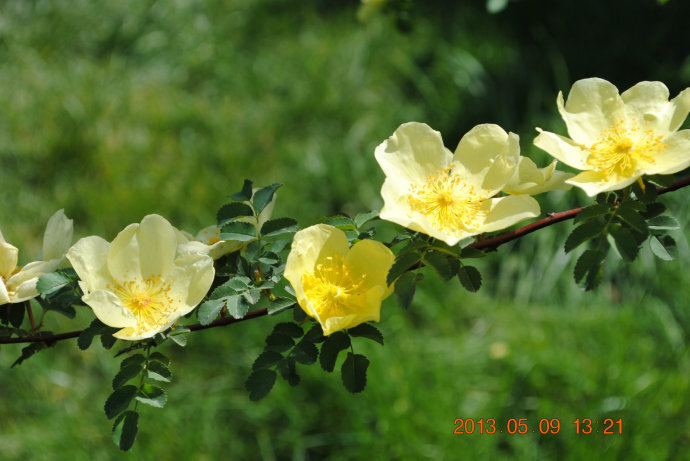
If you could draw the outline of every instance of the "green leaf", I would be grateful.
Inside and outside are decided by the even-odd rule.
[[[25,307],[23,303],[15,303],[11,304],[8,304],[1,307],[0,308],[7,309],[9,310],[9,320],[10,324],[16,328],[20,328],[24,318],[25,312]],[[0,279],[0,283],[4,283],[1,281]]]
[[[582,210],[575,216],[574,221],[576,224],[580,222],[585,221],[601,216],[608,214],[611,210],[608,204],[602,203],[604,204],[594,204],[587,207]]]
[[[630,262],[634,261],[639,249],[638,243],[628,229],[619,225],[612,225],[610,228],[610,234],[614,239],[617,249],[623,258]]]
[[[646,211],[641,214],[648,220],[654,217],[661,215],[667,209],[665,205],[661,203],[656,202],[646,204]]]
[[[199,321],[202,325],[207,325],[217,318],[219,313],[225,305],[225,299],[216,299],[214,300],[209,300],[205,302],[198,308],[197,313],[197,317]]]
[[[323,335],[323,331],[321,325],[317,323],[315,323],[305,336],[305,339],[315,343],[319,343],[325,341],[326,337]]]
[[[298,324],[291,322],[282,322],[275,325],[272,332],[277,333],[284,334],[291,337],[295,338],[299,338],[303,336],[304,332],[302,328]]]
[[[293,355],[296,361],[303,364],[308,365],[313,363],[317,360],[319,352],[317,348],[313,343],[309,341],[303,340],[293,349]]]
[[[168,357],[159,352],[153,352],[149,357],[149,361],[156,361],[161,363],[167,366],[171,363]]]
[[[217,223],[218,227],[222,227],[229,223],[234,221],[238,218],[249,217],[253,217],[254,215],[252,208],[246,204],[237,202],[222,205],[217,214]]]
[[[618,217],[630,226],[634,230],[642,234],[646,237],[648,233],[647,223],[646,222],[642,215],[631,206],[629,204],[632,202],[624,202],[616,211]]]
[[[482,284],[482,279],[481,274],[476,268],[472,266],[462,265],[458,271],[458,278],[464,288],[471,292],[477,292],[480,288]]]
[[[402,274],[395,283],[394,291],[398,303],[403,309],[408,309],[412,302],[416,288],[417,283],[424,278],[422,274],[416,274],[413,272],[407,272]]]
[[[167,395],[163,389],[157,386],[149,384],[144,384],[139,392],[136,397],[136,400],[144,404],[152,406],[158,408],[163,408],[167,401]]]
[[[242,297],[246,300],[248,304],[253,305],[255,305],[259,300],[261,296],[261,294],[259,290],[255,288],[250,288],[250,289],[242,293]]]
[[[470,246],[466,246],[468,247],[463,248],[460,253],[459,258],[464,259],[477,258],[481,258],[486,256],[487,254],[483,251]]]
[[[369,365],[369,361],[365,356],[349,352],[347,357],[341,368],[341,375],[343,383],[346,389],[352,393],[357,393],[362,391],[366,386],[366,372]]]
[[[275,351],[279,352],[283,352],[288,350],[293,347],[295,343],[293,339],[289,336],[285,334],[281,333],[271,333],[266,339],[266,349]]]
[[[320,220],[322,223],[330,225],[338,228],[344,230],[357,231],[357,227],[354,221],[349,217],[345,215],[337,215],[324,218]]]
[[[398,257],[395,262],[392,266],[387,276],[386,283],[389,285],[393,284],[397,278],[413,266],[420,261],[420,255],[414,252],[410,252]]]
[[[649,229],[656,230],[677,230],[681,228],[681,226],[677,219],[671,216],[666,215],[662,216],[657,216],[653,218],[649,219],[648,223]]]
[[[568,253],[581,244],[601,234],[603,228],[602,224],[595,221],[588,221],[573,230],[566,240],[564,247],[565,252]]]
[[[349,335],[342,331],[338,331],[328,336],[321,346],[320,357],[320,364],[323,369],[328,372],[332,372],[334,369],[338,354],[343,350],[347,349],[351,345],[351,341]]]
[[[244,298],[240,296],[232,296],[226,298],[226,303],[227,311],[232,317],[236,319],[240,319],[244,317],[247,313],[250,307],[250,306]]]
[[[443,280],[447,281],[451,279],[456,274],[453,270],[453,266],[449,262],[447,256],[444,255],[438,252],[429,252],[424,255],[422,261],[427,265],[432,267],[439,275]]]
[[[107,350],[111,348],[116,343],[117,339],[113,335],[112,337],[112,333],[102,333],[100,336],[102,346]],[[117,331],[117,328],[113,330]]]
[[[250,399],[253,401],[258,401],[270,392],[275,383],[277,375],[275,371],[266,368],[254,371],[249,377],[246,383],[246,388],[250,394]]]
[[[251,223],[236,221],[227,224],[222,227],[220,235],[220,239],[227,240],[238,241],[242,242],[249,241],[256,239],[256,227]]]
[[[160,362],[156,361],[149,361],[147,368],[147,377],[156,381],[169,382],[172,380],[172,374],[168,366]]]
[[[28,345],[23,348],[22,349],[20,357],[11,365],[11,368],[22,364],[26,360],[31,357],[36,353],[40,351],[49,347],[46,343],[35,342]],[[45,331],[40,334],[47,335],[51,333],[47,331]],[[54,341],[50,346],[55,345]]]
[[[232,200],[239,201],[247,201],[251,200],[252,196],[253,187],[253,183],[251,180],[245,179],[243,185],[242,190],[239,192],[231,195]]]
[[[132,385],[129,385],[120,387],[111,394],[106,401],[104,408],[106,416],[111,419],[127,409],[130,403],[137,393],[137,387]]]
[[[288,298],[277,298],[271,302],[268,308],[268,314],[273,315],[277,314],[285,310],[290,308],[297,303],[293,300]]]
[[[369,211],[369,212],[357,214],[354,219],[355,227],[360,228],[365,224],[378,217],[380,213],[377,211]]]
[[[112,439],[116,446],[123,451],[128,451],[133,446],[138,430],[138,413],[133,411],[126,411],[117,418],[114,424],[112,432]]]
[[[283,184],[277,183],[273,184],[258,190],[253,194],[252,202],[254,207],[254,210],[257,216],[259,215],[273,198],[275,191]]]
[[[299,376],[296,372],[296,363],[294,357],[291,356],[278,363],[277,368],[283,378],[293,387],[299,384],[300,380]]]
[[[185,347],[187,343],[187,338],[186,334],[178,334],[176,335],[168,335],[168,338],[172,340],[174,342],[179,346],[181,347]]]
[[[131,364],[133,365],[123,366],[114,378],[112,382],[112,386],[114,390],[120,388],[127,382],[131,379],[137,376],[141,372],[143,368],[142,364]]]
[[[640,186],[639,182],[635,181],[632,185],[632,189],[636,197],[640,200],[646,203],[650,203],[656,201],[658,196],[658,192],[655,186],[646,181],[644,191]]]
[[[261,228],[261,234],[266,237],[270,237],[288,233],[292,233],[296,232],[298,225],[297,221],[291,218],[280,218],[269,220],[264,223]]]
[[[379,330],[373,325],[369,323],[363,323],[355,327],[348,329],[347,332],[350,336],[357,337],[363,337],[377,342],[382,345],[384,344],[384,340],[383,336]]]
[[[677,248],[675,240],[670,236],[667,235],[662,237],[650,236],[649,244],[652,251],[656,256],[663,260],[674,260],[677,256]]]
[[[61,272],[52,272],[40,276],[36,284],[36,288],[43,298],[49,298],[57,293],[62,288],[72,282],[73,278]]]
[[[135,354],[131,356],[124,359],[121,363],[120,368],[122,369],[126,367],[139,365],[143,364],[146,360],[146,358],[141,354]]]
[[[299,309],[293,309],[293,318],[295,322],[300,323],[301,323],[306,319],[307,315],[301,308]]]
[[[273,351],[265,351],[253,362],[252,370],[254,371],[265,368],[269,368],[281,361],[283,357],[280,353]]]
[[[575,264],[574,275],[575,282],[578,283],[591,271],[598,271],[606,256],[604,252],[593,250],[586,250],[580,256]]]

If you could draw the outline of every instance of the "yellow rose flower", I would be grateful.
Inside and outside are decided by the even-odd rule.
[[[670,101],[668,88],[662,82],[641,82],[619,95],[618,88],[606,81],[597,77],[576,81],[564,103],[562,91],[557,97],[558,109],[566,124],[570,138],[537,129],[541,133],[534,139],[534,144],[564,163],[583,171],[566,182],[581,188],[590,196],[603,192],[621,189],[631,184],[643,175],[670,174],[680,171],[690,166],[690,130],[677,131],[690,111],[690,87]]]
[[[382,243],[371,240],[362,240],[356,243],[350,248],[345,232],[335,227],[319,223],[296,233],[287,259],[284,275],[294,289],[299,304],[303,310],[321,324],[324,336],[340,330],[354,327],[364,322],[380,320],[380,309],[382,301],[393,292],[393,287],[386,284],[386,277],[395,259],[393,253]]]
[[[167,220],[157,215],[148,215],[142,219],[141,224],[131,224],[118,234],[111,243],[95,235],[81,239],[68,251],[67,256],[80,279],[79,285],[84,293],[82,300],[93,309],[94,313],[104,324],[122,329],[113,335],[119,339],[136,340],[148,338],[169,328],[177,319],[193,310],[208,292],[214,277],[213,259],[207,255],[195,253],[179,253],[176,231]]]
[[[39,295],[36,286],[37,282],[41,275],[55,271],[62,265],[65,259],[65,254],[72,242],[73,228],[73,221],[66,217],[63,210],[59,210],[48,221],[44,235],[40,260],[18,267],[18,249],[7,242],[0,232],[0,304],[23,302]]]
[[[452,246],[462,239],[482,233],[503,229],[525,219],[538,216],[540,209],[537,201],[527,195],[496,196],[508,185],[517,190],[521,187],[519,177],[515,177],[520,160],[518,135],[507,133],[497,125],[485,124],[476,126],[461,139],[453,155],[444,145],[440,133],[423,123],[411,122],[400,126],[391,137],[376,148],[375,156],[386,176],[381,192],[384,204],[380,217],[441,240]]]

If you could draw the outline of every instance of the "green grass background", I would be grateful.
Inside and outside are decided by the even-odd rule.
[[[247,176],[259,184],[283,183],[273,216],[295,216],[304,228],[328,214],[379,209],[382,177],[372,151],[402,123],[416,119],[441,131],[450,149],[474,124],[492,122],[520,135],[523,152],[545,166],[548,157],[531,146],[535,126],[564,133],[555,105],[555,95],[581,77],[602,76],[624,89],[641,80],[663,80],[674,95],[690,84],[690,63],[685,30],[690,9],[683,0],[659,4],[653,0],[556,2],[512,1],[498,14],[487,13],[485,1],[394,2],[364,23],[357,20],[358,1],[196,0],[94,2],[89,0],[5,0],[0,7],[0,228],[26,263],[38,252],[46,219],[60,207],[75,221],[75,238],[96,234],[111,240],[125,225],[157,212],[191,233],[213,222],[216,210]],[[479,263],[485,282],[479,294],[469,294],[455,281],[445,285],[429,272],[408,313],[389,300],[384,303],[381,325],[387,345],[355,343],[371,360],[366,391],[355,396],[346,392],[337,373],[330,376],[316,366],[302,367],[302,383],[295,389],[281,381],[260,403],[250,402],[243,384],[271,326],[287,317],[267,318],[192,334],[187,348],[163,347],[172,358],[175,376],[165,410],[142,408],[139,437],[132,451],[123,454],[110,442],[110,424],[102,409],[119,362],[98,345],[83,353],[67,340],[10,370],[20,346],[2,346],[0,356],[0,459],[54,460],[171,459],[347,460],[360,458],[413,460],[498,459],[688,459],[690,288],[685,270],[690,253],[684,233],[676,232],[681,257],[672,263],[655,260],[646,248],[629,268],[611,256],[601,288],[585,294],[572,282],[573,257],[560,250],[572,223],[563,223],[514,242]],[[511,418],[526,418],[533,429],[541,418],[561,420],[558,435],[452,435],[455,418],[494,418],[500,426]],[[575,435],[574,418],[623,418],[623,435]],[[572,191],[539,197],[544,213],[589,203],[583,193]],[[684,225],[689,219],[684,190],[662,198]],[[86,310],[73,322],[52,316],[47,321],[55,332],[86,326],[92,317]]]

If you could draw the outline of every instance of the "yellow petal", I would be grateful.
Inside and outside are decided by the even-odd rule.
[[[154,275],[158,275],[165,278],[173,266],[173,262],[176,254],[177,244],[177,238],[175,234],[173,226],[163,217],[154,214],[145,216],[142,220],[136,236],[140,254],[140,264],[142,277],[146,278]]]
[[[118,297],[110,291],[102,290],[97,290],[82,297],[82,300],[91,307],[98,319],[105,324],[112,327],[119,328],[131,326],[136,326],[136,321],[134,316],[131,311],[125,308]]]
[[[549,132],[537,128],[539,134],[533,141],[534,145],[545,151],[560,161],[576,169],[585,170],[591,168],[587,162],[588,152],[575,142],[568,138]]]
[[[43,244],[42,259],[45,260],[55,259],[62,260],[65,254],[68,250],[72,242],[73,232],[73,221],[65,216],[64,210],[60,209],[48,221],[44,235]]]
[[[518,167],[510,181],[503,187],[502,191],[509,194],[522,194],[533,195],[551,190],[562,189],[560,190],[568,189],[572,186],[564,182],[575,175],[555,170],[557,162],[555,159],[549,166],[542,168],[538,168],[536,164],[529,158],[520,156]]]
[[[67,253],[67,257],[78,276],[85,284],[89,292],[101,289],[105,289],[107,285],[111,280],[111,275],[108,270],[107,263],[107,257],[110,245],[107,241],[97,236],[91,236],[80,239],[76,244],[71,247]]]
[[[615,174],[608,177],[602,173],[594,171],[585,171],[568,180],[567,183],[574,185],[584,190],[590,196],[594,196],[599,193],[621,189],[633,183],[640,175],[625,178],[621,178]]]
[[[16,267],[18,259],[18,249],[12,245],[6,242],[4,238],[0,232],[0,276],[4,276],[6,279],[13,272]]]
[[[654,163],[645,167],[645,174],[670,174],[678,172],[690,166],[690,130],[683,130],[671,134],[663,140],[665,147],[654,156]]]
[[[535,217],[540,214],[540,208],[538,202],[533,198],[527,195],[511,195],[511,196],[489,199],[489,211],[481,229],[482,232],[491,232],[507,228],[521,221]]]

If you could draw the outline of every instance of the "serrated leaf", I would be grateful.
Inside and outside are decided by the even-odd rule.
[[[268,315],[274,315],[279,313],[295,305],[296,303],[294,300],[286,298],[277,298],[270,302],[268,309]]]
[[[108,350],[109,349],[113,347],[117,340],[118,339],[113,336],[112,337],[112,333],[102,333],[100,336],[101,343],[104,348]],[[113,330],[117,331],[117,328]]]
[[[52,272],[40,276],[36,284],[36,288],[43,298],[48,298],[57,293],[62,288],[70,283],[73,279],[60,272]]]
[[[482,279],[481,274],[475,267],[471,266],[464,265],[459,268],[457,276],[459,280],[465,289],[471,292],[477,292],[481,287],[482,283]]]
[[[617,216],[630,226],[634,230],[642,234],[646,237],[648,233],[647,223],[640,213],[631,206],[625,206],[626,204],[632,202],[626,202],[618,208],[616,212]]]
[[[163,408],[167,402],[167,395],[163,389],[157,386],[149,384],[144,384],[139,392],[136,396],[136,400],[144,404],[152,406],[158,408]]]
[[[261,228],[261,234],[266,237],[270,237],[283,234],[296,232],[298,225],[297,221],[291,218],[283,217],[285,218],[280,218],[269,220],[264,223]]]
[[[576,215],[574,219],[574,223],[578,223],[584,221],[608,214],[611,210],[608,204],[594,204],[587,207],[582,210]]]
[[[281,322],[274,326],[273,332],[278,333],[284,334],[291,337],[295,338],[299,338],[303,336],[304,332],[302,328],[298,324],[291,322]]]
[[[603,228],[602,224],[595,221],[588,221],[573,230],[567,238],[564,247],[565,252],[568,253],[581,244],[601,234]]]
[[[224,225],[221,230],[220,237],[223,240],[229,240],[243,242],[256,239],[256,227],[251,223],[236,221]]]
[[[255,305],[259,300],[261,296],[261,295],[258,289],[254,288],[250,288],[250,289],[242,293],[242,297],[246,300],[248,304],[253,305]]]
[[[595,250],[586,250],[578,259],[575,265],[574,272],[574,278],[576,283],[579,283],[589,272],[593,270],[597,271],[601,265],[605,258],[605,254],[603,252]]]
[[[327,217],[322,219],[321,222],[338,228],[342,230],[357,231],[357,228],[353,220],[347,216],[343,215],[338,215]]]
[[[133,411],[126,411],[117,418],[114,424],[112,432],[112,439],[116,446],[123,451],[128,451],[133,446],[138,430],[138,413]]]
[[[675,181],[674,175],[662,175],[661,174],[657,175],[645,176],[645,180],[652,184],[657,186],[666,188],[671,186]]]
[[[45,343],[36,342],[28,345],[22,348],[20,357],[16,359],[11,366],[11,368],[22,364],[26,360],[31,357],[36,353],[50,346]],[[51,333],[47,331],[45,331],[40,334],[47,335]],[[51,346],[55,344],[52,342]]]
[[[152,353],[149,357],[149,361],[156,361],[161,363],[167,366],[170,365],[170,359],[161,353],[156,351]]]
[[[280,353],[273,351],[265,351],[253,362],[252,370],[254,371],[265,368],[269,368],[276,364],[284,358]]]
[[[467,246],[461,250],[460,255],[459,253],[459,258],[464,259],[477,258],[481,258],[486,256],[487,254],[483,251],[470,246]]]
[[[641,214],[648,220],[654,217],[661,215],[667,209],[665,205],[661,203],[656,202],[646,204],[646,211]]]
[[[677,219],[671,216],[666,215],[662,216],[657,216],[653,218],[649,219],[648,224],[649,229],[656,230],[677,230],[681,228],[681,226]]]
[[[127,409],[132,400],[135,396],[137,392],[137,387],[132,385],[127,385],[117,389],[110,395],[106,401],[104,408],[106,416],[111,419]]]
[[[112,382],[112,386],[114,390],[120,388],[127,382],[131,379],[135,377],[141,372],[143,368],[141,364],[131,364],[133,365],[123,366],[114,378]]]
[[[268,369],[261,369],[253,372],[247,380],[245,387],[249,391],[251,401],[258,401],[270,392],[275,383],[277,375],[275,371]]]
[[[169,340],[170,339],[179,346],[184,348],[187,344],[187,338],[186,334],[179,334],[177,335],[168,335]]]
[[[379,330],[373,325],[369,323],[363,323],[355,327],[348,329],[347,332],[350,336],[367,338],[376,342],[382,345],[384,344],[384,340],[383,336]]]
[[[283,378],[293,387],[299,384],[300,380],[299,376],[296,372],[296,363],[294,357],[291,356],[278,363],[277,368]]]
[[[6,304],[0,308],[9,310],[9,323],[16,328],[20,328],[24,318],[25,312],[25,307],[23,304],[16,303],[12,304]],[[1,281],[0,279],[0,283],[4,283]]]
[[[387,276],[386,283],[390,285],[401,275],[421,260],[419,254],[413,252],[411,253],[407,253],[403,255],[398,257],[395,262],[392,266]]]
[[[293,309],[293,317],[294,321],[298,323],[302,323],[306,318],[306,314],[301,308],[299,309]]]
[[[635,181],[632,185],[632,189],[636,197],[640,200],[646,203],[650,203],[656,201],[658,196],[658,192],[655,186],[645,181],[645,185],[644,189],[640,186],[639,181]]]
[[[631,262],[633,261],[637,255],[639,248],[638,244],[630,231],[626,228],[619,225],[612,225],[609,230],[610,234],[613,238],[617,249],[623,258]]]
[[[424,255],[422,259],[423,263],[433,268],[441,278],[445,281],[447,281],[454,277],[455,274],[453,265],[448,261],[448,257],[438,252],[429,252]]]
[[[249,201],[252,197],[253,186],[253,182],[249,179],[245,179],[241,191],[237,193],[231,195],[232,200],[239,201]]]
[[[677,249],[675,241],[673,238],[667,235],[662,237],[650,236],[650,248],[654,254],[658,257],[663,260],[674,260],[677,255]]]
[[[366,372],[369,365],[369,360],[364,356],[360,354],[354,354],[350,351],[347,357],[341,368],[341,375],[343,383],[346,389],[352,393],[360,393],[366,386]]]
[[[369,212],[357,214],[354,219],[354,222],[357,228],[361,228],[365,224],[379,216],[379,211],[369,211]]]
[[[275,351],[282,352],[286,351],[293,347],[295,343],[293,339],[289,336],[285,334],[281,333],[271,333],[266,339],[266,349]]]
[[[124,359],[121,363],[120,367],[121,369],[126,367],[138,365],[143,364],[146,360],[146,358],[141,354],[135,354],[131,356]]]
[[[85,350],[89,348],[96,334],[96,329],[91,326],[83,330],[80,334],[77,340],[77,344],[80,350]]]
[[[150,361],[147,366],[147,377],[156,381],[169,382],[172,380],[172,374],[169,368],[164,364],[160,362],[156,361]]]
[[[222,299],[216,299],[214,300],[209,300],[201,304],[197,311],[197,317],[199,321],[202,325],[206,325],[210,324],[214,320],[215,320],[222,309],[225,305],[225,301]]]
[[[313,363],[317,360],[319,352],[317,347],[310,341],[302,340],[293,350],[293,355],[296,361],[303,364],[308,365]]]
[[[236,319],[240,319],[244,317],[247,313],[250,307],[250,306],[244,298],[240,296],[233,296],[225,298],[227,311],[232,317]]]
[[[347,349],[351,344],[350,338],[344,331],[338,331],[328,336],[321,346],[320,357],[319,359],[322,369],[328,372],[332,372],[334,369],[338,354],[343,350]]]
[[[395,283],[394,292],[398,303],[403,309],[408,309],[412,302],[416,288],[417,283],[423,279],[423,275],[412,272],[407,272],[402,274]]]
[[[322,328],[320,324],[316,323],[309,330],[305,335],[305,339],[306,339],[314,343],[319,343],[325,341],[326,337],[323,334]]]
[[[254,215],[252,208],[246,204],[238,202],[234,202],[222,206],[217,213],[217,223],[218,227],[222,227],[229,223],[241,218],[248,217],[253,217]]]
[[[275,192],[282,184],[278,183],[274,183],[274,184],[267,186],[256,191],[253,195],[252,202],[256,215],[259,215],[273,198]]]

